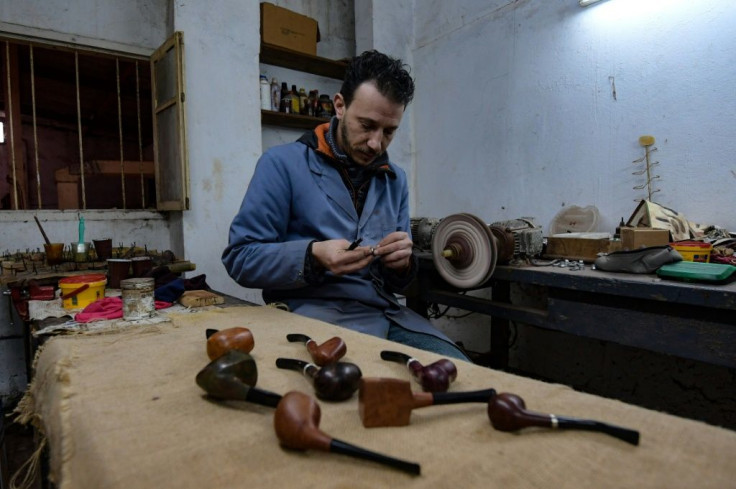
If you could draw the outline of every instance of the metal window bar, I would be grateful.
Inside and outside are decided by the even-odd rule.
[[[78,51],[74,50],[75,60],[75,80],[77,112],[78,137],[79,141],[80,172],[80,176],[82,200],[82,209],[86,210],[86,201],[85,178],[83,148],[83,141],[81,117],[80,83],[79,78],[79,66]]]
[[[42,207],[41,180],[40,167],[38,149],[37,123],[36,110],[35,76],[33,44],[29,46],[30,62],[30,72],[31,89],[32,111],[33,136],[34,142],[34,156],[36,172],[37,209],[41,209]]]
[[[12,90],[16,88],[12,85],[11,47],[15,47],[15,43],[5,40],[6,99],[7,103],[6,111],[9,145],[9,159],[11,163],[10,173],[12,186],[12,208],[16,210],[26,207],[20,202],[23,197],[19,195],[18,169],[16,163],[15,126]],[[78,143],[80,180],[82,203],[81,209],[87,210],[86,177],[91,173],[86,171],[87,167],[84,160],[84,135],[82,113],[80,73],[79,49],[68,49],[74,53],[74,61]],[[34,50],[34,45],[29,42],[30,87],[31,97],[35,171],[37,206],[40,210],[43,206],[41,176],[42,172],[39,154],[36,85]],[[135,77],[138,155],[141,196],[141,208],[146,208],[146,192],[143,147],[139,60],[130,60],[134,63]],[[125,170],[121,79],[119,62],[120,58],[115,56],[118,115],[121,189],[123,209],[127,209],[125,185]]]
[[[122,114],[121,97],[120,77],[119,60],[118,58],[115,59],[116,75],[117,101],[118,115],[119,140],[120,160],[121,191],[122,195],[123,210],[127,209],[126,208],[125,173],[123,134]]]
[[[138,145],[139,167],[141,191],[141,208],[146,209],[145,182],[143,167],[142,131],[141,120],[140,84],[139,71],[139,66],[138,61],[135,61],[136,91],[137,128],[138,136]]]
[[[8,109],[7,113],[8,127],[8,134],[10,142],[11,180],[12,178],[13,192],[13,208],[16,210],[20,209],[18,198],[17,183],[17,175],[15,161],[15,143],[14,132],[13,109],[11,71],[10,48],[10,43],[6,40],[6,54],[5,52],[7,82],[6,86],[7,94],[7,103]]]

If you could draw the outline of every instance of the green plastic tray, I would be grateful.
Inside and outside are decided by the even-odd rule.
[[[681,261],[679,262],[664,265],[657,270],[657,276],[664,278],[675,279],[687,281],[693,281],[713,283],[727,283],[736,278],[736,266],[725,264]]]

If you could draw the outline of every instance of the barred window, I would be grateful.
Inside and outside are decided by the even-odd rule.
[[[180,46],[181,34],[177,34],[150,58],[16,39],[0,39],[0,121],[3,125],[5,141],[0,147],[0,210],[61,209],[161,209],[157,181],[165,173],[170,180],[186,182],[186,152],[184,146],[183,91]],[[166,209],[187,208],[187,186],[179,183],[173,192],[166,187]],[[169,86],[167,97],[154,100],[155,81],[152,72]],[[165,134],[159,143],[155,134]]]

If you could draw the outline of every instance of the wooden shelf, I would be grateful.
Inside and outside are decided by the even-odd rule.
[[[261,121],[263,125],[272,125],[300,129],[312,129],[321,124],[330,120],[331,119],[301,115],[276,112],[268,110],[261,110]]]
[[[264,43],[261,43],[260,61],[261,63],[273,65],[321,76],[342,80],[344,77],[347,63],[343,61],[338,61],[302,53],[277,46]]]

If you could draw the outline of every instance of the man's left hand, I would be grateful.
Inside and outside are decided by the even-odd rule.
[[[413,244],[407,232],[399,231],[391,233],[382,239],[373,249],[373,254],[380,258],[385,267],[398,271],[402,271],[406,269],[410,266]]]

